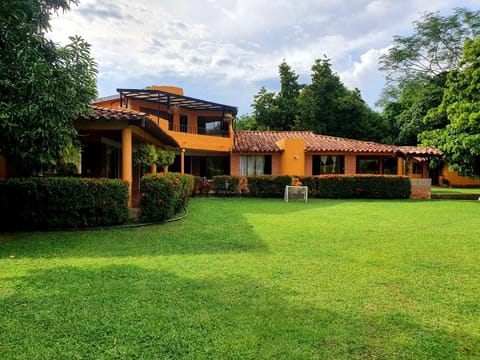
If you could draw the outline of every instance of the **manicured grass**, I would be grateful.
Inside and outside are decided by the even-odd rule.
[[[480,353],[480,203],[473,201],[373,201],[311,200],[308,204],[278,200],[201,198],[191,200],[188,218],[179,222],[143,228],[86,232],[0,234],[0,359],[10,359],[318,359],[479,359]]]
[[[454,188],[450,187],[446,188],[447,187],[441,187],[436,186],[432,187],[432,193],[435,194],[480,194],[480,187],[478,188]]]

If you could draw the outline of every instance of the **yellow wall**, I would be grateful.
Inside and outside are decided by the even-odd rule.
[[[178,132],[169,132],[169,135],[173,137],[182,148],[194,150],[215,151],[226,152],[230,152],[233,145],[233,138],[228,137],[224,137],[205,135],[200,135]]]
[[[305,172],[305,139],[282,139],[277,142],[277,145],[284,150],[281,156],[280,169],[280,173],[287,175],[292,175],[303,176]]]
[[[449,182],[450,186],[457,187],[471,187],[480,186],[480,179],[477,179],[469,177],[461,176],[455,171],[450,171],[448,168],[448,164],[445,164],[443,170],[443,176],[440,177],[442,178],[446,178]],[[440,180],[440,185],[441,183],[441,178]]]

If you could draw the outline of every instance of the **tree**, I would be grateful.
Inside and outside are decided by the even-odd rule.
[[[385,137],[386,129],[381,116],[373,111],[364,102],[358,89],[350,90],[346,88],[337,74],[332,71],[329,59],[317,59],[312,67],[311,84],[304,87],[299,95],[298,102],[299,110],[294,129],[303,130],[309,130],[321,134],[365,140],[379,141]]]
[[[440,114],[445,113],[450,123],[443,129],[438,129],[422,133],[420,137],[424,145],[435,145],[444,151],[451,168],[457,171],[462,175],[473,176],[480,176],[480,89],[478,85],[480,81],[480,36],[473,40],[468,39],[465,44],[463,56],[459,64],[459,70],[450,72],[448,76],[442,102],[433,112]]]
[[[90,47],[81,37],[70,37],[71,43],[63,47],[46,38],[44,33],[50,29],[50,16],[69,10],[71,4],[77,4],[78,0],[19,0],[17,1],[1,1],[0,6],[0,152],[15,163],[18,171],[26,175],[58,164],[65,149],[71,145],[75,134],[72,122],[74,118],[89,111],[89,104],[97,95],[95,80],[97,72],[95,63],[90,56]]]
[[[284,60],[279,66],[280,85],[280,89],[279,93],[269,92],[263,86],[260,90],[258,94],[254,96],[254,102],[252,105],[254,112],[253,116],[256,120],[258,129],[275,130],[290,130],[294,127],[294,123],[298,112],[297,99],[299,95],[301,87],[298,83],[298,76]]]
[[[268,92],[265,87],[261,87],[259,91],[254,97],[254,101],[252,105],[253,111],[254,109],[253,115],[256,120],[257,126],[258,129],[267,130],[278,130],[282,129],[277,125],[277,120],[279,117],[279,109],[276,100],[276,94],[273,92]]]
[[[175,153],[172,151],[157,149],[156,153],[157,155],[157,159],[155,163],[159,166],[163,168],[167,167],[173,164],[175,159]]]
[[[420,20],[414,22],[414,33],[409,36],[395,36],[393,45],[386,54],[380,58],[380,70],[386,72],[387,85],[384,89],[380,103],[385,105],[387,101],[398,98],[407,83],[423,78],[430,78],[457,68],[462,55],[464,42],[468,38],[474,38],[480,35],[480,11],[471,11],[464,8],[457,8],[451,16],[443,16],[438,13],[425,13]]]
[[[441,103],[447,74],[443,73],[431,78],[418,79],[407,84],[401,93],[399,99],[394,102],[389,102],[385,107],[382,114],[386,123],[390,124],[392,129],[390,143],[401,145],[412,145],[414,146],[418,144],[418,136],[421,132],[444,127],[447,123],[445,117],[439,116],[428,121],[425,121],[425,117],[429,112],[429,110],[436,107]]]
[[[317,59],[312,67],[311,83],[303,93],[300,102],[301,104],[300,115],[295,125],[296,129],[310,130],[320,134],[324,134],[340,136],[338,133],[340,125],[335,101],[341,97],[346,96],[348,92],[337,74],[333,73],[329,59]]]
[[[279,110],[278,127],[282,130],[291,130],[294,126],[295,121],[298,114],[298,107],[297,100],[302,87],[298,82],[298,76],[284,60],[279,66],[280,84],[280,91],[277,96],[276,100],[278,105]]]
[[[258,130],[257,128],[257,124],[255,116],[248,114],[244,114],[242,115],[237,117],[234,124],[235,128],[235,130]]]

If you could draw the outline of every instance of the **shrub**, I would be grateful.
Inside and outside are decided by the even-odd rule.
[[[385,199],[408,198],[411,191],[410,178],[403,176],[341,175],[323,175],[318,177],[307,177],[301,178],[302,183],[309,187],[309,194],[312,197],[325,198],[381,198]]]
[[[194,178],[194,185],[192,193],[192,196],[208,196],[209,193],[212,187],[212,183],[204,178],[205,177],[198,177],[198,176]]]
[[[124,223],[128,218],[128,185],[120,180],[110,179],[62,178],[13,178],[0,181],[0,215],[3,221],[1,228],[6,230],[21,229],[28,230],[39,229],[72,228],[106,226]]]
[[[194,178],[190,175],[184,175],[177,173],[167,173],[165,174],[154,174],[143,177],[140,182],[141,204],[142,219],[146,221],[161,221],[172,218],[176,214],[180,212],[187,204],[193,190]]]
[[[303,186],[307,186],[308,188],[308,196],[314,198],[319,197],[318,187],[318,183],[319,179],[320,178],[311,176],[312,177],[300,177],[299,179],[301,182]]]
[[[292,177],[287,175],[276,176],[268,175],[262,176],[248,176],[247,178],[249,194],[255,197],[283,197],[285,188],[285,186],[292,184]]]
[[[213,176],[212,188],[216,196],[230,196],[234,195],[239,194],[240,177],[236,176]]]

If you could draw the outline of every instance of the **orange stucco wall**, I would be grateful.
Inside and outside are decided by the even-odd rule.
[[[450,186],[457,187],[473,187],[480,186],[480,179],[477,179],[469,177],[462,176],[457,173],[459,172],[454,171],[450,171],[448,168],[448,164],[445,164],[443,168],[443,176],[442,177],[448,180],[450,185]]]
[[[282,139],[277,142],[277,144],[280,148],[284,150],[281,156],[280,165],[280,170],[281,174],[290,175],[294,175],[303,176],[305,171],[305,139]]]
[[[193,150],[214,151],[229,152],[233,145],[233,138],[229,137],[223,137],[204,135],[199,135],[177,132],[169,132],[169,134],[177,141],[181,148],[184,148]]]

